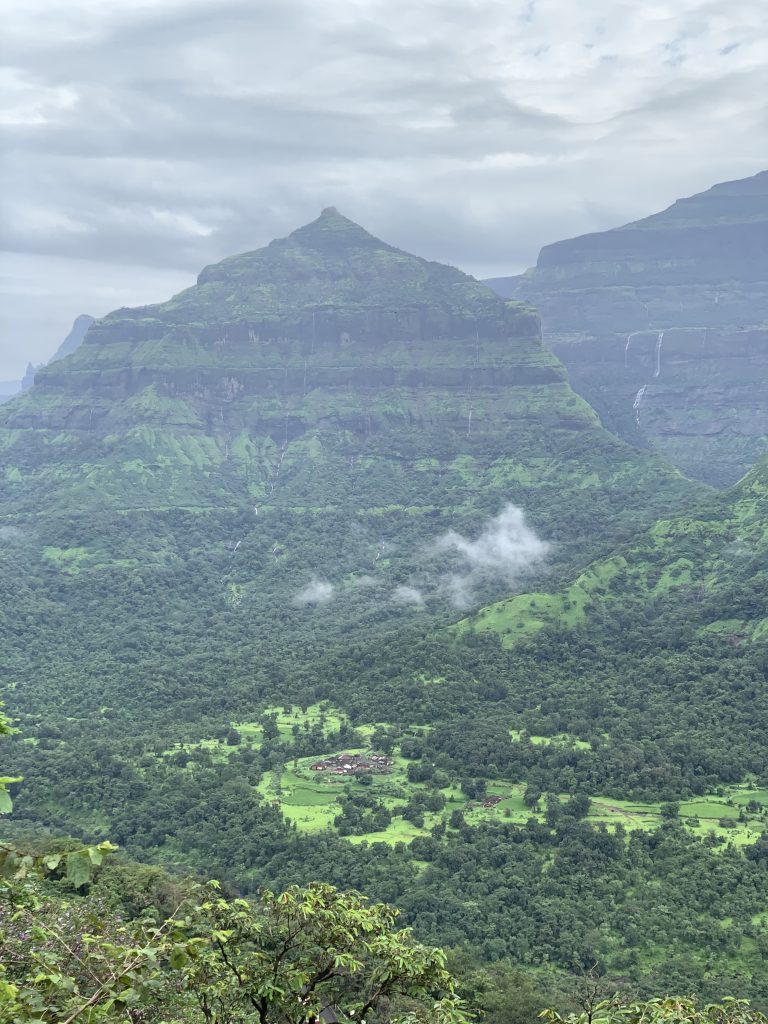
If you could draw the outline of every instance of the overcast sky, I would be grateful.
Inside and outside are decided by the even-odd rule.
[[[517,272],[532,263],[545,243],[635,219],[721,180],[748,176],[768,166],[766,0],[363,0],[5,0],[0,93],[2,132],[2,327],[0,379],[12,378],[53,353],[79,312],[101,315],[118,306],[161,300],[190,283],[203,265],[283,236],[331,204],[393,244],[483,276]]]

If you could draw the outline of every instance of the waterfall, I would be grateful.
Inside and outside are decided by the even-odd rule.
[[[654,371],[654,377],[659,377],[661,368],[661,352],[664,335],[664,331],[658,332],[655,354],[656,363]]]
[[[624,350],[624,367],[627,368],[628,366],[628,361],[629,351],[632,339],[637,336],[642,335],[645,331],[636,331],[638,332],[633,332],[627,335]]]
[[[640,423],[640,410],[643,399],[649,385],[644,385],[638,390],[633,403],[633,408],[635,412],[635,419],[638,427]]]

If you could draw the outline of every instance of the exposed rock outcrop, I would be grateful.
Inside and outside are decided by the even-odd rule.
[[[377,239],[330,208],[314,222],[260,250],[232,257],[202,271],[196,284],[163,304],[115,311],[92,325],[75,352],[37,371],[33,390],[3,406],[0,416],[0,460],[7,479],[6,507],[16,512],[53,504],[59,509],[250,508],[254,502],[285,509],[335,509],[339,515],[385,515],[406,508],[418,517],[483,507],[493,515],[510,500],[524,506],[547,536],[577,545],[630,529],[638,516],[665,508],[691,491],[688,483],[663,462],[618,441],[600,426],[594,410],[570,388],[564,366],[542,345],[538,317],[528,304],[503,301],[488,288],[457,270],[405,253]]]

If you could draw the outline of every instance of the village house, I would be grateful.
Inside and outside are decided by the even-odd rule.
[[[318,772],[325,772],[336,775],[352,775],[366,773],[389,774],[394,763],[392,759],[380,754],[370,752],[364,755],[348,753],[343,753],[326,758],[311,765],[311,770]]]

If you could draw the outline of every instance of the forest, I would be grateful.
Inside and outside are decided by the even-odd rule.
[[[423,1019],[427,1005],[447,1024],[468,1019],[530,1024],[548,1007],[553,1021],[601,1019],[687,1021],[712,1002],[712,1024],[739,1024],[768,1007],[768,575],[768,464],[764,461],[726,492],[689,480],[657,456],[609,435],[541,341],[531,308],[504,302],[463,273],[396,251],[331,210],[318,221],[267,248],[206,268],[194,287],[162,305],[112,314],[0,415],[0,459],[7,487],[0,497],[0,626],[3,635],[2,696],[15,731],[2,739],[3,809],[3,932],[11,957],[0,990],[19,1022],[72,1022],[82,1011],[155,1013],[130,1020],[313,1023],[330,1006],[338,1019]],[[309,945],[297,944],[293,914],[317,924]],[[39,953],[25,949],[26,915],[32,915]],[[298,305],[291,275],[301,270],[308,290]]]

